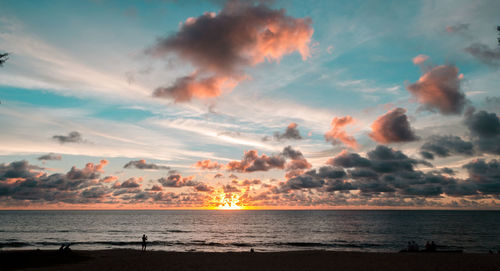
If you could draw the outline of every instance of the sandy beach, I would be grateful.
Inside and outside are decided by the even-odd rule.
[[[256,270],[260,271],[269,270],[382,270],[390,271],[411,270],[500,270],[500,254],[435,253],[373,253],[351,252],[311,251],[252,253],[248,252],[213,253],[201,252],[177,252],[125,250],[76,251],[66,254],[60,254],[55,251],[41,250],[35,251],[4,251],[0,253],[0,270],[145,270]]]

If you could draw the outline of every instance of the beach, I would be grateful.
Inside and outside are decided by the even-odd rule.
[[[69,253],[62,253],[52,250],[13,250],[0,252],[0,270],[164,270],[256,270],[260,271],[269,270],[343,270],[384,270],[388,271],[413,270],[500,270],[500,254],[458,253],[375,253],[353,252],[313,251],[263,252],[213,252],[181,252],[151,251],[143,252],[139,250],[125,249],[112,249],[110,250],[76,250]]]

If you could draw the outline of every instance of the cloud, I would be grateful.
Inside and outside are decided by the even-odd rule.
[[[220,169],[224,167],[224,165],[219,163],[215,161],[208,160],[204,160],[202,161],[198,161],[193,165],[196,167],[205,170],[209,170]]]
[[[485,64],[495,67],[499,67],[500,65],[500,47],[498,46],[494,48],[490,48],[489,46],[479,43],[473,43],[464,50],[480,61]]]
[[[101,179],[100,180],[101,183],[109,183],[114,182],[118,180],[118,177],[116,176],[107,176]]]
[[[246,172],[263,171],[267,171],[271,169],[284,169],[285,165],[285,158],[280,154],[269,156],[265,155],[259,156],[256,150],[251,150],[245,152],[243,157],[241,161],[232,161],[227,164],[226,167],[229,171]]]
[[[225,185],[222,186],[224,193],[238,193],[242,191],[236,187],[229,184]]]
[[[103,171],[103,167],[108,164],[108,160],[101,160],[99,164],[89,163],[87,163],[83,169],[79,169],[74,166],[70,169],[70,171],[65,175],[70,179],[97,179]]]
[[[126,189],[133,188],[137,188],[141,187],[140,181],[141,183],[143,179],[139,177],[140,178],[135,177],[131,177],[122,183],[116,182],[115,183],[113,186],[113,188],[128,188]]]
[[[233,180],[233,183],[239,186],[247,186],[258,185],[262,184],[262,181],[258,179],[255,179],[251,180],[245,179],[244,181],[238,182],[237,180]]]
[[[414,141],[418,139],[413,130],[411,129],[410,124],[406,115],[406,109],[400,108],[396,108],[392,110],[376,119],[371,126],[372,132],[369,134],[372,139],[380,143],[388,143],[403,142]]]
[[[217,14],[208,12],[196,18],[190,17],[181,25],[179,31],[167,37],[158,39],[157,43],[146,51],[149,54],[156,57],[162,57],[174,52],[179,58],[190,62],[196,70],[192,75],[177,79],[172,86],[156,88],[154,95],[158,97],[168,97],[177,102],[186,102],[193,98],[217,97],[225,91],[231,91],[239,82],[245,78],[244,69],[266,61],[278,61],[285,55],[298,51],[304,60],[310,56],[309,45],[313,32],[310,18],[294,18],[286,15],[284,10],[273,10],[262,4],[255,5],[251,2],[237,1],[228,1],[222,10]]]
[[[297,129],[298,125],[296,123],[292,122],[287,127],[284,133],[282,134],[278,133],[280,132],[275,132],[274,134],[274,138],[277,140],[289,139],[298,140],[302,139],[302,137],[300,134],[299,130]]]
[[[220,96],[223,92],[230,92],[238,83],[241,79],[237,79],[224,76],[213,76],[201,78],[196,73],[194,74],[176,79],[173,85],[166,87],[157,87],[153,93],[153,97],[167,98],[171,98],[176,102],[185,102],[189,101],[193,98],[211,98]]]
[[[67,136],[61,135],[54,135],[52,138],[62,144],[67,143],[80,143],[84,141],[81,134],[80,133],[76,131],[71,131]]]
[[[62,156],[57,154],[52,153],[48,153],[48,154],[43,155],[37,158],[37,159],[42,161],[51,160],[61,160],[62,158]]]
[[[383,173],[391,173],[401,171],[413,171],[414,166],[418,164],[423,164],[429,166],[433,166],[429,163],[421,160],[410,158],[400,151],[379,144],[375,149],[367,153],[367,158],[362,157],[356,153],[349,153],[344,151],[335,157],[328,160],[327,163],[333,166],[348,168],[355,168],[367,170],[382,174]]]
[[[331,143],[335,145],[340,143],[339,141],[348,146],[352,148],[357,149],[358,148],[358,144],[354,137],[347,134],[344,128],[345,126],[353,123],[354,119],[350,116],[346,116],[340,118],[336,117],[332,120],[331,125],[331,129],[327,132],[326,132],[324,136],[326,141]]]
[[[446,168],[442,170],[436,170],[425,172],[414,169],[417,164],[431,165],[423,161],[410,158],[400,151],[383,146],[378,146],[373,150],[368,152],[367,156],[363,157],[356,153],[343,152],[328,161],[329,166],[322,167],[317,170],[310,170],[283,183],[272,189],[272,193],[289,193],[294,190],[311,189],[332,193],[339,192],[343,193],[353,190],[358,190],[360,194],[349,194],[352,200],[357,198],[368,201],[403,198],[438,198],[445,194],[453,197],[470,196],[476,196],[478,192],[478,180],[485,177],[490,178],[498,173],[497,162],[493,160],[487,165],[483,162],[465,166],[469,171],[474,170],[475,175],[470,174],[471,178],[463,180],[453,177],[454,172]],[[490,185],[493,179],[487,179],[490,190],[498,194],[500,191],[496,191],[496,180],[493,189]],[[477,181],[473,181],[475,176]]]
[[[0,181],[5,181],[9,179],[28,178],[34,178],[40,174],[37,170],[43,169],[34,165],[30,165],[27,161],[23,160],[21,161],[17,161],[9,163],[4,163],[0,164]]]
[[[177,188],[187,186],[195,186],[199,184],[199,183],[192,180],[194,178],[191,176],[187,177],[183,177],[179,174],[175,174],[171,175],[166,178],[163,177],[157,180],[164,187],[175,187]]]
[[[281,183],[279,187],[275,192],[282,193],[288,192],[291,190],[296,190],[316,188],[322,188],[326,184],[332,181],[341,180],[347,177],[345,171],[341,168],[334,167],[330,166],[322,166],[318,170],[314,169],[298,175],[288,179],[288,181],[284,183]],[[355,188],[351,189],[354,190]]]
[[[473,112],[466,115],[464,120],[465,124],[468,128],[472,136],[474,145],[476,145],[479,150],[485,153],[500,154],[500,120],[497,114],[493,113],[489,113],[485,111],[480,111],[478,112]]]
[[[220,173],[216,173],[218,174],[215,174],[213,178],[215,179],[216,178],[223,178],[224,176],[224,175]]]
[[[108,188],[104,187],[92,187],[87,189],[86,189],[81,192],[81,196],[88,199],[102,199],[108,196],[111,192],[112,191]]]
[[[414,96],[415,96],[418,102],[422,104],[424,109],[432,111],[438,110],[442,114],[446,115],[457,114],[461,114],[466,103],[465,94],[461,91],[460,86],[462,76],[458,74],[458,68],[452,65],[443,65],[430,68],[420,77],[418,81],[407,86],[407,90]]]
[[[260,157],[256,150],[246,151],[241,161],[232,161],[227,164],[225,168],[230,171],[244,172],[265,171],[273,169],[286,169],[290,176],[302,173],[304,169],[309,169],[311,165],[299,150],[295,150],[290,146],[286,146],[281,153],[275,154],[268,156],[264,154]],[[237,178],[238,177],[233,175],[229,177],[233,177]],[[287,159],[289,160],[287,164]]]
[[[214,188],[204,183],[200,183],[202,182],[199,183],[194,186],[194,188],[195,190],[201,192],[211,192],[215,189]]]
[[[412,59],[412,60],[415,65],[419,65],[425,62],[429,57],[426,55],[421,54],[417,56]]]
[[[472,135],[479,137],[492,137],[496,136],[500,134],[500,120],[496,113],[489,113],[485,111],[479,111],[466,116],[465,121],[466,126],[468,127]]]
[[[485,194],[489,194],[500,195],[500,161],[493,159],[487,162],[483,159],[479,159],[464,165],[463,167],[468,170],[469,178],[477,185],[477,189],[481,192]]]
[[[420,149],[423,156],[428,159],[433,159],[435,155],[442,157],[447,157],[453,155],[461,155],[470,156],[474,155],[474,148],[473,143],[462,140],[460,137],[451,135],[439,136],[441,135],[434,135],[429,137]]]
[[[162,170],[160,169],[169,170],[170,168],[171,167],[159,165],[152,163],[147,164],[145,160],[134,160],[136,161],[131,161],[124,165],[124,168],[130,168],[145,169]]]
[[[151,191],[161,191],[163,190],[162,186],[155,184],[154,184],[151,189]]]
[[[450,33],[458,33],[467,31],[469,28],[469,24],[467,24],[459,23],[455,25],[451,25],[446,27],[446,31]]]
[[[286,165],[286,171],[297,170],[307,169],[311,168],[311,164],[310,164],[299,150],[295,150],[290,146],[288,146],[284,148],[282,153],[285,158],[290,158],[291,160]]]
[[[9,199],[19,201],[44,202],[55,202],[76,203],[87,202],[86,198],[89,198],[92,193],[96,196],[97,190],[87,190],[84,195],[82,192],[92,186],[100,186],[99,178],[104,166],[107,164],[107,160],[101,160],[100,164],[87,163],[85,167],[81,169],[73,167],[65,174],[57,173],[49,175],[39,170],[43,169],[30,164],[26,161],[18,161],[7,164],[0,164],[0,197],[6,197]]]

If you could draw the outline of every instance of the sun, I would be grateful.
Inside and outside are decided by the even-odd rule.
[[[238,195],[234,193],[225,193],[223,192],[218,195],[219,201],[216,208],[214,209],[225,210],[239,210],[244,209],[244,206],[242,206],[240,198],[240,195]]]

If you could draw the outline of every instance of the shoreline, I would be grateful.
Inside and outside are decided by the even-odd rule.
[[[39,270],[188,270],[260,270],[357,270],[456,270],[500,270],[500,254],[460,253],[400,253],[328,251],[320,250],[270,252],[192,252],[143,251],[130,249],[109,249],[107,250],[77,250],[67,253],[61,253],[55,250],[8,250],[0,251],[0,261],[2,265],[2,270],[16,270],[20,269]]]

